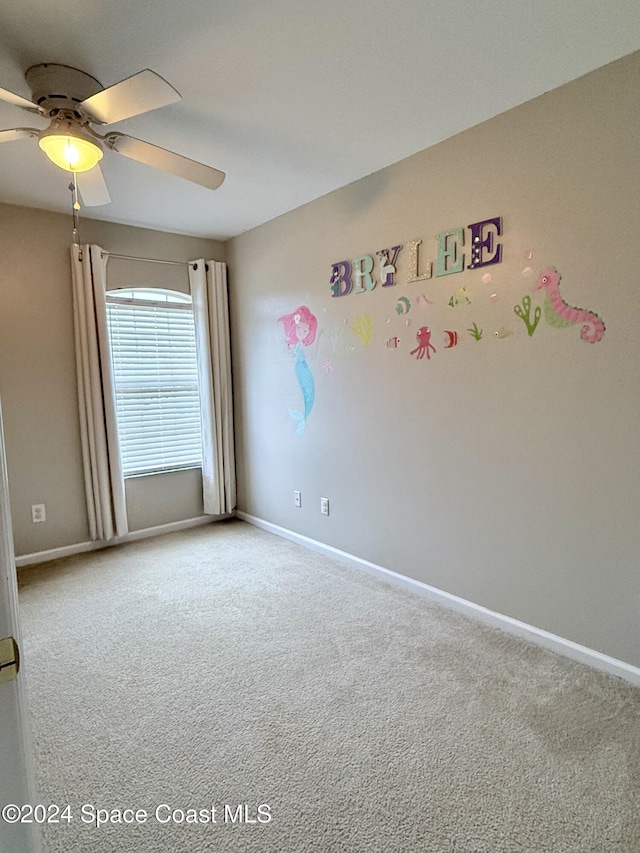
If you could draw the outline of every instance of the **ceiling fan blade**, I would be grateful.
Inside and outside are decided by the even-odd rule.
[[[225,179],[225,173],[216,169],[145,141],[121,134],[111,134],[104,139],[111,149],[132,159],[211,189],[217,189]]]
[[[180,101],[181,96],[174,87],[153,71],[146,69],[89,97],[80,103],[79,110],[90,118],[102,124],[110,124]]]
[[[41,131],[33,128],[13,128],[15,129],[0,130],[0,143],[7,142],[30,137],[37,137]]]
[[[76,174],[77,185],[83,202],[86,207],[105,205],[111,203],[111,198],[106,185],[103,174],[98,164],[93,169]]]
[[[8,90],[0,88],[0,100],[1,100],[36,113],[41,113],[36,104],[29,100]]]

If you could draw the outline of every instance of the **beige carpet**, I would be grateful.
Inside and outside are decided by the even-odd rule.
[[[640,852],[640,690],[479,624],[241,522],[233,520],[21,571],[21,600],[41,802],[71,805],[72,822],[45,827],[46,853],[163,853],[201,851],[264,853],[587,853]],[[147,810],[147,823],[94,827],[92,807]],[[160,818],[210,818],[213,805],[216,823],[161,823],[154,814],[161,804]]]

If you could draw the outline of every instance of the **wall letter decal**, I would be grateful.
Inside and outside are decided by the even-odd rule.
[[[352,291],[351,266],[349,261],[344,261],[333,264],[330,282],[333,297],[348,295]]]
[[[372,255],[363,255],[356,258],[352,261],[352,272],[355,286],[353,293],[361,293],[375,288],[376,283],[371,274],[374,266],[374,261]]]
[[[456,229],[451,231],[443,233],[437,236],[438,252],[436,271],[436,276],[446,275],[461,272],[464,266],[464,254],[458,251],[459,246],[464,245],[464,233],[463,229]]]
[[[402,248],[401,244],[388,249],[379,250],[377,254],[380,260],[380,280],[383,287],[395,285],[395,278],[397,258]]]
[[[409,275],[407,282],[409,283],[431,278],[432,272],[432,265],[429,261],[426,266],[426,271],[420,275],[418,273],[419,258],[418,257],[418,248],[422,241],[420,240],[416,240],[414,241],[410,241],[407,245],[409,253]]]
[[[502,218],[498,217],[471,224],[467,227],[471,230],[471,247],[472,251],[471,262],[467,268],[473,269],[493,264],[500,263],[502,258],[502,244],[497,244],[494,251],[494,230],[489,230],[485,237],[484,234],[485,227],[490,226],[495,229],[495,236],[500,236],[502,233]],[[483,260],[483,251],[491,254]]]

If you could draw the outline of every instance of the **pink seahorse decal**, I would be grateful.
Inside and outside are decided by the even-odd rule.
[[[558,318],[559,322],[554,323],[548,315],[547,319],[554,325],[567,325],[577,323],[584,323],[581,330],[581,338],[585,341],[591,343],[598,342],[604,336],[605,326],[601,318],[593,312],[573,307],[564,301],[559,292],[559,284],[561,277],[555,268],[550,267],[541,271],[532,290],[545,289],[550,302],[549,308],[551,313]]]

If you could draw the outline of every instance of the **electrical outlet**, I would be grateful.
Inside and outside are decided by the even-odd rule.
[[[328,516],[329,514],[329,499],[324,497],[321,497],[321,502],[320,500],[321,508],[320,506],[321,512],[321,514]]]
[[[294,490],[294,506],[299,507],[301,507],[301,491]]]
[[[45,504],[37,504],[31,506],[32,516],[32,522],[35,523],[46,522],[46,511]]]

